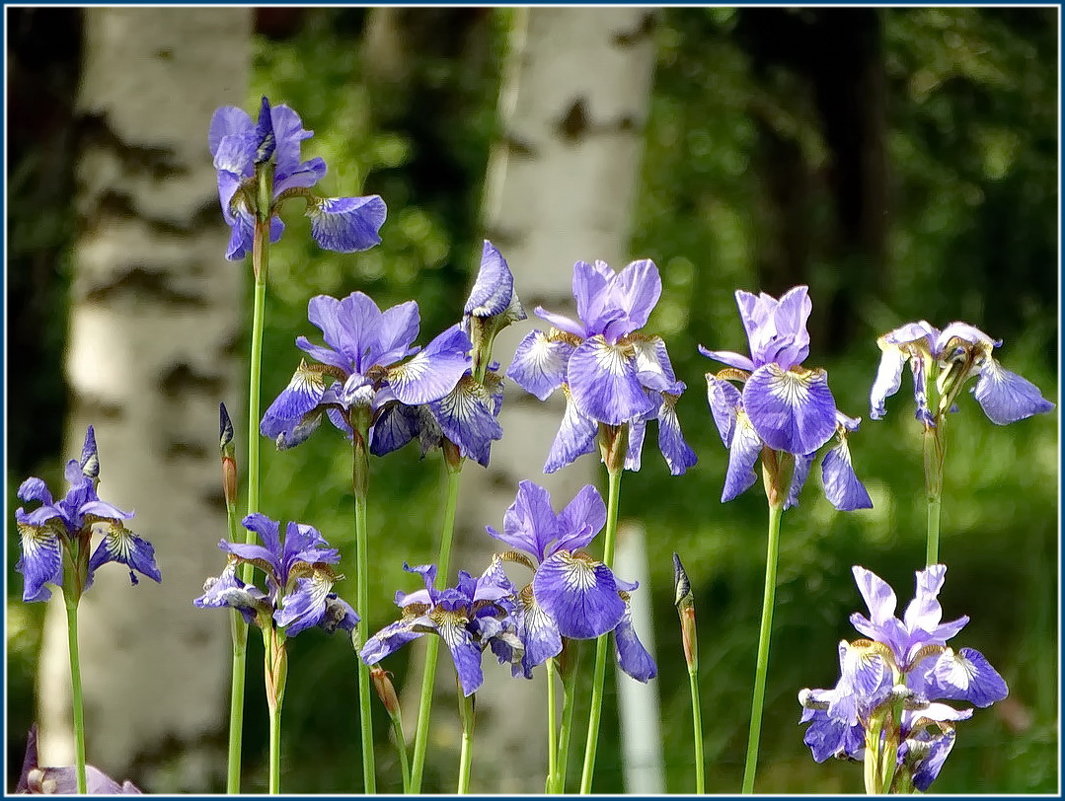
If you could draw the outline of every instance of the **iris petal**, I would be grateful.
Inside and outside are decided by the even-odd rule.
[[[836,431],[836,405],[828,385],[827,375],[823,370],[807,371],[786,371],[774,364],[768,364],[755,371],[746,382],[742,395],[744,408],[755,430],[770,448],[798,455],[815,451],[827,442]]]
[[[616,583],[612,572],[605,564],[560,551],[544,561],[534,576],[533,589],[536,600],[556,621],[561,635],[572,638],[587,639],[597,637],[613,629],[624,614],[625,604],[618,595]]]
[[[949,649],[939,657],[932,671],[939,693],[939,697],[950,700],[963,700],[983,708],[1008,697],[1008,687],[1000,675],[980,652],[974,649],[962,648],[956,654]]]
[[[615,652],[619,667],[627,674],[638,681],[645,683],[657,676],[657,668],[653,659],[639,639],[632,624],[630,609],[626,603],[624,615],[613,631],[614,636]]]
[[[388,369],[388,381],[397,399],[409,405],[418,405],[441,399],[452,390],[472,363],[469,354],[472,346],[468,336],[456,324],[432,340],[426,348],[404,364]]]
[[[322,248],[336,252],[349,253],[367,250],[382,242],[378,232],[385,220],[387,211],[384,201],[377,195],[372,196],[322,199],[308,210],[311,221],[312,236]]]
[[[903,368],[909,356],[896,346],[884,342],[882,337],[878,343],[881,349],[881,358],[876,378],[870,391],[870,415],[873,420],[880,420],[886,415],[886,398],[895,394],[900,388]]]
[[[796,455],[787,499],[783,509],[788,509],[798,505],[798,497],[804,485],[813,462],[816,456],[816,452],[804,455]]]
[[[481,260],[477,276],[464,308],[464,314],[477,317],[489,317],[501,314],[507,310],[514,294],[513,275],[501,253],[488,240],[484,240]]]
[[[492,400],[483,386],[468,375],[461,378],[452,391],[439,400],[430,403],[429,408],[445,436],[460,447],[461,455],[475,460],[487,468],[492,441],[503,437],[503,431],[492,410]]]
[[[358,654],[366,665],[373,665],[394,652],[407,643],[421,636],[425,632],[413,630],[413,621],[405,619],[388,625],[369,638]]]
[[[593,452],[598,435],[598,424],[581,413],[567,391],[566,396],[566,408],[561,423],[544,466],[544,473],[552,473],[573,462],[582,455]]]
[[[735,431],[732,437],[729,459],[721,501],[727,502],[733,499],[752,486],[758,480],[753,469],[764,445],[745,414],[741,412],[737,418]]]
[[[1043,398],[1039,389],[1025,378],[1001,367],[994,359],[988,358],[973,391],[975,397],[990,420],[999,425],[1005,425],[1041,413],[1045,413],[1054,409],[1054,404]]]
[[[157,582],[161,582],[161,574],[155,562],[154,549],[150,543],[122,527],[113,524],[90,558],[89,569],[95,571],[108,562],[116,562],[127,566],[131,571],[135,570]]]
[[[822,462],[822,478],[825,495],[836,509],[844,511],[872,508],[872,502],[866,489],[855,473],[852,464],[847,440],[843,438],[838,445],[827,453]]]
[[[601,336],[595,336],[581,344],[570,357],[567,374],[568,382],[573,399],[581,413],[594,420],[617,426],[638,417],[654,408],[636,376],[636,359],[630,348],[610,344]]]
[[[737,414],[742,405],[740,391],[728,381],[719,379],[712,374],[706,373],[708,403],[721,439],[726,448],[731,446],[733,434],[736,427],[736,420]]]
[[[541,401],[545,400],[565,381],[567,364],[575,348],[573,344],[560,339],[554,339],[538,330],[534,330],[524,337],[517,347],[512,361],[507,371],[506,375],[524,389],[537,397]]]
[[[318,406],[325,391],[325,384],[322,374],[309,369],[306,364],[301,362],[285,389],[273,401],[264,414],[260,426],[261,435],[274,439],[289,432],[301,422],[306,415]]]
[[[56,586],[61,586],[63,577],[61,544],[58,537],[54,532],[21,523],[18,527],[22,551],[15,568],[24,576],[23,602],[47,601],[53,593],[43,585],[50,583]]]
[[[658,432],[658,440],[659,448],[664,457],[672,475],[681,475],[689,468],[695,465],[697,461],[697,456],[684,440],[675,408],[677,397],[670,395],[664,395],[658,414],[659,427]]]

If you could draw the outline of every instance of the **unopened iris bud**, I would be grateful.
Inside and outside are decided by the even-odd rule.
[[[691,672],[698,669],[698,653],[694,598],[689,579],[678,554],[674,552],[673,557],[675,580],[675,605],[679,613],[686,664]]]
[[[221,455],[223,490],[227,506],[235,506],[237,502],[237,468],[233,448],[234,430],[230,417],[224,403],[220,403],[219,412],[219,440]]]
[[[401,714],[399,700],[388,672],[377,665],[370,667],[370,676],[379,697],[390,717],[394,718]]]
[[[87,477],[94,480],[98,479],[99,475],[99,460],[93,425],[88,426],[79,463],[83,474]]]

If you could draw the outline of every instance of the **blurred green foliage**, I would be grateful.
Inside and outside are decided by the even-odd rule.
[[[853,235],[836,173],[843,158],[818,99],[827,79],[806,60],[838,10],[673,8],[659,15],[657,70],[631,252],[654,259],[663,273],[664,295],[648,327],[666,336],[677,373],[690,385],[678,413],[700,462],[685,478],[671,478],[649,444],[642,471],[623,480],[622,516],[643,520],[649,548],[669,793],[693,790],[690,709],[672,598],[671,551],[682,554],[696,593],[708,786],[713,793],[738,791],[743,768],[765,557],[765,500],[758,487],[726,506],[717,503],[727,458],[706,409],[702,373],[716,368],[697,354],[696,345],[742,350],[746,347],[732,296],[735,287],[773,292],[808,281],[814,302],[812,363],[827,367],[840,409],[863,417],[878,358],[875,336],[910,319],[967,320],[1004,339],[1003,362],[1056,398],[1057,133],[1056,29],[1053,9],[878,9],[850,20],[875,32],[865,56],[879,68],[882,115],[869,140],[883,145],[885,207],[882,239]],[[383,307],[414,297],[422,310],[422,343],[458,318],[479,250],[479,206],[511,11],[410,9],[400,23],[414,40],[385,79],[361,46],[372,10],[317,8],[291,37],[255,39],[254,78],[246,108],[262,94],[296,107],[315,136],[304,147],[331,166],[322,188],[332,194],[380,193],[390,205],[381,247],[355,257],[321,252],[310,239],[306,220],[290,214],[286,236],[272,251],[263,379],[264,403],[281,391],[299,360],[294,336],[316,334],[305,318],[308,297],[365,290]],[[957,745],[934,789],[940,792],[1050,793],[1057,787],[1057,415],[997,428],[965,397],[949,433],[941,554],[950,567],[942,599],[946,616],[973,618],[957,642],[983,650],[1011,685],[1011,698],[960,726]],[[866,424],[852,440],[852,455],[877,507],[867,512],[836,514],[820,494],[815,470],[797,508],[785,514],[758,786],[759,792],[861,792],[861,772],[855,764],[814,764],[802,742],[797,691],[835,683],[837,640],[856,637],[846,618],[862,607],[848,568],[861,563],[892,583],[903,603],[911,597],[914,571],[923,565],[925,516],[920,437],[907,384],[890,403],[886,421]],[[312,632],[292,644],[282,761],[286,787],[308,793],[348,791],[360,785],[353,661],[344,643]],[[372,599],[412,585],[400,564],[428,560],[442,510],[439,456],[421,460],[414,446],[372,464],[370,549],[374,556]],[[293,452],[264,448],[263,497],[272,517],[313,522],[343,553],[342,567],[353,576],[349,455],[340,433],[325,429]],[[16,603],[9,610],[10,723],[28,721],[40,617]],[[267,730],[257,659],[250,659],[244,787],[262,792]],[[623,790],[609,679],[596,790]],[[380,791],[400,791],[384,715],[376,715]],[[777,22],[811,34],[787,60],[764,33]],[[455,767],[448,754],[430,755],[426,791],[450,791]],[[382,600],[370,611],[371,631],[390,621],[392,608]],[[398,688],[409,677],[406,653],[388,660]],[[789,196],[773,183],[783,176],[803,191]],[[570,776],[580,772],[575,744]],[[9,539],[9,566],[18,555]]]

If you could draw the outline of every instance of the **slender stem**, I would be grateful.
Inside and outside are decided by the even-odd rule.
[[[75,745],[75,757],[77,788],[79,794],[87,794],[85,736],[83,694],[80,666],[78,638],[78,601],[75,593],[64,593],[64,597],[67,616],[68,642],[72,695],[73,726]]]
[[[269,222],[256,222],[252,255],[255,280],[249,375],[248,500],[248,513],[258,512],[260,503],[260,438],[258,434],[260,414],[261,369],[265,312],[265,300],[269,255]],[[249,581],[251,566],[245,565],[245,581]],[[248,531],[248,542],[252,541],[253,533]]]
[[[548,767],[546,787],[546,793],[552,793],[558,792],[554,788],[557,782],[557,733],[556,710],[555,665],[555,658],[548,658],[545,664],[547,688],[548,743]]]
[[[753,793],[757,764],[769,651],[776,583],[779,532],[782,509],[778,504],[770,504],[769,509],[767,555],[764,592],[751,719],[742,791],[745,795]]]
[[[945,450],[945,417],[941,414],[937,419],[937,427],[926,427],[924,433],[924,456],[927,498],[927,531],[926,566],[938,563],[939,559],[940,520]]]
[[[563,703],[561,729],[559,734],[558,755],[558,765],[553,793],[564,794],[567,775],[569,750],[575,704],[575,689],[576,677],[578,670],[581,650],[577,641],[570,640],[566,647],[566,657],[570,662],[565,670],[561,670],[563,690]]]
[[[428,742],[428,734],[440,641],[439,637],[428,637],[426,643],[425,660],[411,769],[410,793],[420,794]],[[447,495],[441,532],[440,550],[437,562],[439,575],[446,579],[450,566],[450,559],[454,533],[457,502],[461,478],[461,465],[456,469],[449,467],[445,464],[447,475]]]
[[[404,795],[410,793],[410,772],[405,738],[402,723],[402,717],[399,713],[391,717],[400,764],[401,776]]]
[[[598,638],[596,645],[596,657],[594,669],[589,719],[580,794],[588,794],[591,790],[601,718],[604,684],[608,651],[608,635],[604,634]],[[622,468],[608,469],[608,493],[607,516],[603,561],[608,566],[612,566],[618,520],[620,485]]]
[[[461,745],[459,775],[457,790],[457,794],[467,794],[469,790],[472,765],[472,760],[474,725],[474,695],[467,697],[460,697],[461,714],[463,729]]]
[[[271,708],[270,713],[270,749],[269,794],[276,795],[280,793],[280,730],[281,708]]]
[[[367,543],[367,516],[368,460],[367,442],[368,426],[353,427],[353,473],[354,511],[356,534],[357,602],[361,617],[357,627],[359,648],[368,640],[369,602],[369,577]],[[369,667],[361,658],[358,662],[358,674],[360,721],[364,791],[367,795],[375,793],[376,787],[373,742]]]
[[[234,608],[231,612],[231,632],[233,651],[231,685],[231,696],[227,778],[227,794],[239,794],[241,781],[242,741],[242,733],[245,687],[248,628],[241,613]],[[227,511],[229,538],[232,543],[237,541],[239,525],[237,520],[238,512],[235,505],[227,502]]]
[[[693,718],[693,737],[696,765],[696,794],[705,794],[705,775],[702,728],[701,721],[701,705],[699,689],[698,672],[697,667],[690,667],[689,672]]]

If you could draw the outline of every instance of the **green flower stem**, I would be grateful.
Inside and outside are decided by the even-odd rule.
[[[398,713],[391,716],[391,720],[399,758],[403,790],[404,794],[409,794],[410,790],[410,770],[408,760],[406,744],[402,723],[402,716]]]
[[[367,447],[368,419],[361,424],[353,418],[353,481],[356,542],[357,604],[361,616],[357,628],[358,647],[361,648],[368,638],[369,604],[369,579],[367,541],[368,452]],[[358,678],[362,759],[365,795],[374,794],[376,790],[371,707],[369,666],[360,659],[358,663]]]
[[[926,427],[924,433],[924,457],[927,497],[927,531],[926,566],[938,563],[939,559],[940,520],[945,450],[945,417],[939,414],[936,427]]]
[[[428,741],[428,734],[440,639],[434,636],[426,638],[425,662],[411,770],[410,793],[420,794]],[[450,566],[450,558],[454,535],[457,502],[461,478],[461,460],[454,463],[445,454],[444,462],[447,473],[447,495],[441,532],[441,543],[437,562],[439,575],[445,583]]]
[[[260,411],[261,370],[265,309],[265,299],[269,258],[269,221],[255,223],[252,255],[255,283],[249,372],[248,465],[248,513],[258,512],[260,500],[260,438],[258,434]],[[250,581],[251,565],[244,564],[245,581]],[[246,542],[254,542],[254,533],[248,532]]]
[[[457,788],[457,795],[468,794],[471,778],[474,725],[474,695],[463,697],[461,687],[459,691],[460,696],[459,703],[463,729],[460,756],[459,776]]]
[[[609,636],[605,634],[597,639],[590,710],[580,794],[588,794],[591,790],[601,718],[606,666],[609,648]],[[622,466],[608,467],[608,493],[607,516],[603,561],[609,568],[613,562],[618,519],[620,488]]]
[[[782,507],[778,502],[769,504],[768,539],[764,593],[755,678],[755,684],[748,744],[743,781],[742,792],[747,795],[753,793],[757,763],[767,671],[775,592],[778,555],[778,544]]]
[[[280,793],[280,757],[281,715],[287,678],[287,652],[284,633],[272,626],[263,632],[264,646],[264,677],[270,721],[269,726],[269,793],[275,795]]]
[[[696,794],[705,794],[705,775],[702,728],[701,719],[701,706],[697,665],[688,668],[692,701],[693,723],[693,737],[696,765]]]
[[[545,792],[550,794],[557,792],[554,788],[557,781],[557,733],[556,710],[555,665],[555,658],[547,658],[545,665],[547,688],[548,743],[548,768]]]
[[[229,739],[228,749],[227,794],[240,794],[242,749],[242,734],[247,652],[248,628],[241,613],[234,608],[231,612],[231,630],[233,650]],[[234,504],[227,503],[227,511],[229,538],[231,542],[237,542],[239,525],[237,518],[238,512]]]
[[[575,703],[575,685],[580,653],[577,641],[570,641],[565,647],[566,659],[572,663],[565,669],[560,669],[563,688],[563,700],[562,719],[558,745],[558,764],[553,792],[559,794],[564,794],[567,775],[569,749]]]
[[[83,795],[87,793],[85,736],[83,693],[81,678],[78,637],[78,592],[74,591],[69,592],[64,591],[64,600],[67,614],[68,642],[72,696],[72,708],[77,788],[78,793]],[[67,570],[68,575],[73,571]]]

